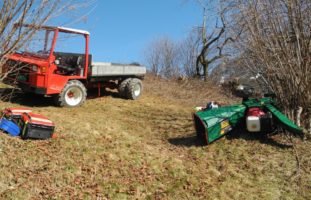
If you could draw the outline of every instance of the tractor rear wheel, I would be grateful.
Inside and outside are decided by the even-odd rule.
[[[126,98],[130,99],[135,100],[140,96],[143,89],[142,83],[140,79],[134,78],[132,79],[127,83],[125,92],[126,94]]]
[[[65,86],[60,94],[55,97],[55,101],[58,106],[65,107],[74,107],[82,105],[86,99],[87,93],[85,86],[79,81],[77,80],[70,80]]]

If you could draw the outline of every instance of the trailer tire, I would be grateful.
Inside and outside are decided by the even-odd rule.
[[[127,78],[127,79],[122,80],[118,87],[118,91],[120,96],[122,97],[126,97],[126,89],[127,85],[129,82],[130,80],[131,82],[131,78]]]
[[[129,99],[136,100],[141,94],[143,89],[142,82],[140,79],[134,78],[132,79],[127,83],[125,92],[126,94],[126,98]]]
[[[67,82],[67,83],[60,94],[56,96],[55,97],[55,101],[58,106],[65,107],[76,107],[82,105],[86,99],[87,93],[85,86],[79,81],[77,80],[71,80]]]

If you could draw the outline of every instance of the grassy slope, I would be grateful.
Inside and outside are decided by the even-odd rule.
[[[34,105],[33,110],[48,116],[56,123],[56,131],[60,137],[47,141],[26,141],[0,134],[0,197],[15,199],[36,199],[52,197],[57,199],[70,198],[92,199],[99,197],[110,199],[147,199],[301,199],[311,199],[310,189],[311,183],[310,167],[311,163],[310,142],[303,142],[295,140],[297,151],[300,156],[300,176],[295,176],[297,165],[292,148],[285,145],[286,139],[279,137],[262,141],[242,133],[238,135],[222,139],[206,147],[197,146],[193,129],[191,115],[193,105],[204,105],[207,100],[218,100],[224,103],[235,101],[221,96],[217,88],[192,82],[178,82],[159,80],[149,76],[145,82],[145,92],[139,101],[129,101],[110,96],[88,100],[84,106],[72,109],[53,107],[48,100],[43,103],[41,98],[32,103],[30,98],[21,99],[27,105]],[[1,102],[1,108],[21,105]]]

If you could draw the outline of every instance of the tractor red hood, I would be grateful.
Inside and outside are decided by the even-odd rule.
[[[14,53],[6,57],[9,59],[21,62],[26,63],[32,64],[40,66],[48,66],[49,64],[49,59],[47,58],[42,58],[38,56],[33,55],[29,53],[25,54]]]

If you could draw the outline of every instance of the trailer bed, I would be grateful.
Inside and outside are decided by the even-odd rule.
[[[126,64],[119,64],[103,62],[93,62],[91,66],[90,75],[92,77],[114,76],[144,76],[146,73],[146,67],[140,65]]]

